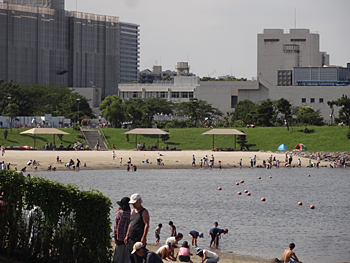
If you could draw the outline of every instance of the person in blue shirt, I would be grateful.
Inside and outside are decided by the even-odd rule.
[[[218,224],[216,221],[214,224],[214,228],[210,229],[209,236],[207,237],[211,236],[210,247],[211,247],[214,242],[215,249],[216,248],[218,248],[219,243],[219,239],[221,235],[221,234],[225,234],[228,233],[228,229],[226,228],[223,229],[219,228],[218,229]]]
[[[197,247],[197,239],[199,238],[203,238],[203,233],[200,233],[194,230],[192,230],[189,234],[189,235],[191,238],[192,247]]]

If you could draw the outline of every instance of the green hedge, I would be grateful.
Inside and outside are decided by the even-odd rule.
[[[81,191],[72,185],[65,186],[56,182],[52,182],[42,178],[28,178],[19,173],[12,171],[0,170],[0,188],[3,193],[0,217],[0,255],[27,262],[111,262],[112,251],[111,246],[111,223],[109,217],[112,202],[98,191]]]

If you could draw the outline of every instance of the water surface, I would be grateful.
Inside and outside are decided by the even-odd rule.
[[[238,254],[259,257],[267,259],[275,257],[281,258],[284,250],[291,241],[296,244],[295,252],[301,261],[311,263],[322,263],[350,261],[350,184],[349,169],[331,169],[327,168],[317,169],[296,168],[292,169],[279,168],[270,170],[262,169],[194,170],[140,170],[128,173],[124,170],[81,171],[77,172],[70,171],[40,172],[35,174],[65,184],[72,183],[85,190],[97,189],[110,198],[114,206],[111,212],[111,220],[114,221],[114,214],[117,208],[116,201],[137,192],[141,194],[145,206],[149,211],[151,220],[147,243],[155,243],[154,231],[158,223],[162,223],[161,243],[170,235],[169,220],[173,220],[178,232],[184,233],[184,240],[190,241],[188,234],[192,229],[204,233],[204,239],[199,239],[199,246],[208,247],[209,243],[208,233],[214,222],[218,221],[220,227],[229,229],[229,233],[221,237],[220,249]],[[252,196],[244,195],[244,190],[248,190]],[[244,184],[234,185],[241,180],[245,180]],[[311,210],[309,205],[314,205],[315,209]],[[298,202],[302,202],[303,206],[297,206]],[[260,201],[263,196],[267,201]],[[241,196],[237,195],[238,191],[242,192]],[[218,186],[223,189],[218,192]]]

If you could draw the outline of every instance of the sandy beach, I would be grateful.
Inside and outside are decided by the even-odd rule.
[[[147,151],[125,150],[115,150],[116,157],[114,161],[112,155],[112,150],[104,151],[47,151],[43,150],[29,151],[7,150],[0,161],[11,164],[9,168],[13,170],[16,168],[20,171],[23,167],[27,167],[27,172],[35,171],[35,166],[26,164],[31,160],[38,162],[37,171],[46,171],[49,165],[55,166],[57,170],[66,170],[65,164],[72,158],[75,163],[78,158],[81,162],[81,167],[85,163],[87,167],[82,167],[81,170],[87,169],[92,170],[115,169],[126,169],[126,164],[130,156],[131,163],[137,166],[137,169],[199,169],[199,163],[200,159],[207,155],[210,160],[212,153],[215,159],[214,167],[216,170],[219,159],[222,163],[222,169],[233,168],[239,168],[239,162],[242,158],[243,168],[250,168],[250,160],[256,155],[258,165],[262,165],[263,160],[267,160],[271,155],[281,162],[280,169],[284,167],[285,153],[261,152],[248,151],[224,152],[202,151]],[[307,166],[309,159],[305,158],[301,158],[302,167]],[[196,167],[191,167],[193,154],[196,159]],[[165,165],[157,165],[157,158],[161,158]],[[297,165],[298,157],[294,156],[292,165]],[[57,155],[62,161],[62,163],[56,163]],[[321,162],[320,166],[328,165],[327,162]],[[143,163],[148,158],[149,164]],[[122,163],[120,166],[120,158],[122,158]],[[205,169],[209,169],[207,166]]]
[[[219,262],[222,263],[271,263],[276,262],[276,261],[272,259],[268,260],[261,259],[244,256],[236,255],[232,253],[228,252],[225,253],[221,252],[217,252],[215,248],[210,250],[218,254],[220,258]],[[202,262],[200,257],[196,255],[196,249],[192,248],[191,249],[191,253],[194,255],[190,257],[193,263],[200,263]],[[155,245],[151,245],[147,244],[147,249],[148,249],[155,252],[162,244]],[[175,253],[173,254],[177,255],[178,249],[175,249]],[[167,261],[163,260],[163,262],[170,262],[172,261]],[[114,248],[114,242],[112,242],[113,244],[113,250]],[[179,262],[178,258],[176,262]],[[181,240],[180,243],[181,245]]]

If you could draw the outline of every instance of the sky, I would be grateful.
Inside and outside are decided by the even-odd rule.
[[[140,25],[140,70],[151,69],[155,65],[161,65],[164,70],[174,70],[177,62],[187,61],[190,66],[190,71],[198,76],[203,77],[207,76],[216,77],[224,75],[232,75],[238,78],[244,77],[250,79],[257,75],[257,34],[262,33],[264,29],[273,28],[283,29],[287,33],[292,28],[300,28],[305,28],[320,34],[320,50],[330,54],[330,64],[345,67],[350,60],[350,0],[296,0],[292,1],[280,0],[178,0],[174,1],[166,0],[65,0],[65,6],[66,10],[113,16],[118,16],[120,21]]]

